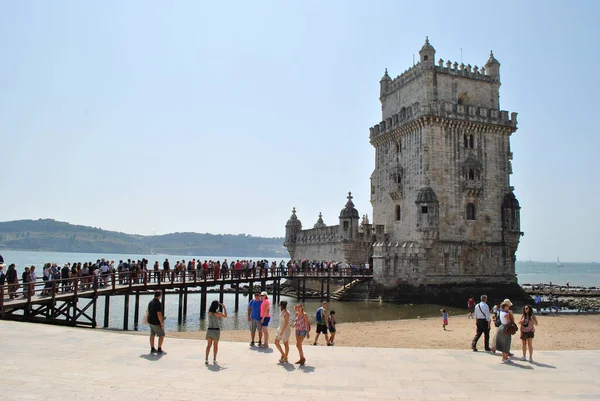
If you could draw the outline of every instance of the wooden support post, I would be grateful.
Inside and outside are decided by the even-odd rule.
[[[222,303],[223,303],[224,297],[224,284],[222,283],[220,284],[219,297],[219,302]]]
[[[325,280],[321,279],[321,288],[320,297],[322,303],[324,299],[324,281]]]
[[[327,301],[330,301],[330,277],[328,273],[326,286],[327,294]]]
[[[297,280],[297,299],[299,300],[301,299],[300,295],[301,283],[299,276],[296,280]]]
[[[115,292],[116,286],[116,274],[114,271],[111,275],[112,287],[112,291]],[[131,280],[131,275],[130,277],[130,282]]]
[[[129,293],[124,294],[124,303],[123,322],[123,330],[128,330],[128,326],[129,306]]]
[[[97,318],[97,297],[95,296],[93,297],[92,314],[92,328],[96,328],[97,324],[96,320]]]
[[[266,281],[267,280],[263,279],[261,281],[261,292],[266,290]]]
[[[182,323],[183,302],[183,288],[180,288],[179,292],[178,309],[178,324],[181,325]]]
[[[303,284],[302,297],[303,302],[305,302],[306,298],[306,279],[304,276],[303,280]]]
[[[105,297],[105,301],[104,320],[104,328],[108,328],[109,326],[109,320],[110,300],[110,295],[106,295]]]
[[[163,287],[162,292],[162,310],[163,320],[165,317],[165,313],[166,295],[166,291]]]
[[[135,302],[134,321],[134,330],[137,331],[138,331],[139,325],[139,306],[140,296],[139,291],[136,291],[135,296]]]
[[[56,293],[58,289],[58,288],[57,284],[55,280],[52,281],[52,285],[51,292],[52,290],[51,298],[51,302],[50,306],[51,308],[51,319],[55,320],[56,316],[56,302],[55,297],[56,299]]]
[[[254,299],[253,295],[254,291],[254,284],[252,280],[250,280],[249,283],[249,292],[248,297],[249,295],[249,301],[253,300]]]
[[[239,310],[239,281],[235,289],[235,306],[234,306],[236,314]]]
[[[201,286],[201,293],[200,312],[200,318],[203,319],[205,318],[206,306],[206,295],[207,289],[206,284],[205,284]]]
[[[186,287],[184,288],[183,307],[183,320],[185,323],[187,314],[188,294],[188,288]]]

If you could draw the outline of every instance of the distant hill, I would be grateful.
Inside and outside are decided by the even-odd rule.
[[[5,222],[0,222],[0,248],[19,250],[36,250],[62,252],[102,253],[169,254],[197,256],[258,256],[287,257],[288,253],[282,245],[285,238],[271,238],[255,237],[243,234],[235,235],[221,235],[190,233],[176,233],[153,236],[134,235],[100,229],[86,226],[74,225],[49,219],[21,220]]]

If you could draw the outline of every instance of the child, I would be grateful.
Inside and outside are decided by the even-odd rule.
[[[334,344],[334,339],[336,334],[336,330],[335,311],[331,310],[329,315],[327,319],[328,328],[330,332],[330,337],[329,341],[328,346],[333,346]]]
[[[446,309],[441,309],[443,320],[443,324],[442,326],[445,331],[448,324],[448,311],[447,313]]]

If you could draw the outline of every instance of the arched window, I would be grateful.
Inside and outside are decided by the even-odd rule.
[[[399,173],[396,177],[396,182],[397,184],[401,184],[402,182],[402,177]]]
[[[400,221],[401,219],[401,210],[400,205],[396,205],[395,208],[395,219],[396,221]]]
[[[466,135],[463,136],[464,142],[464,147],[467,148],[468,148],[469,144],[468,139]]]
[[[472,203],[468,203],[466,207],[466,216],[467,220],[475,220],[476,216],[475,211],[475,205]]]
[[[472,149],[474,148],[474,140],[473,135],[470,135],[469,138],[469,145],[468,147]]]
[[[473,169],[471,167],[468,172],[468,174],[467,179],[470,180],[475,180],[475,174]]]

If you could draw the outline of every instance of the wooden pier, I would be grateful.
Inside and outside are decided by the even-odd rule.
[[[111,296],[123,296],[123,330],[129,330],[129,308],[132,296],[135,304],[133,329],[138,330],[140,313],[140,294],[151,294],[157,290],[163,291],[163,313],[167,294],[178,293],[178,323],[181,325],[187,315],[189,293],[200,293],[200,317],[204,318],[207,307],[207,293],[214,292],[211,288],[218,288],[219,299],[221,303],[226,292],[235,294],[235,312],[239,311],[241,284],[248,285],[247,297],[251,297],[257,285],[261,291],[267,290],[267,283],[271,283],[270,295],[274,304],[280,300],[283,280],[293,280],[296,284],[295,294],[286,293],[286,296],[295,296],[299,299],[306,299],[306,280],[321,280],[320,299],[330,300],[330,281],[335,280],[351,281],[360,280],[366,281],[372,279],[372,271],[351,268],[343,269],[295,271],[280,267],[260,270],[232,270],[216,273],[211,271],[193,270],[178,272],[168,271],[122,272],[26,283],[26,292],[22,283],[0,286],[0,319],[38,322],[52,324],[89,327],[97,328],[97,303],[104,301],[103,327],[109,326]]]

